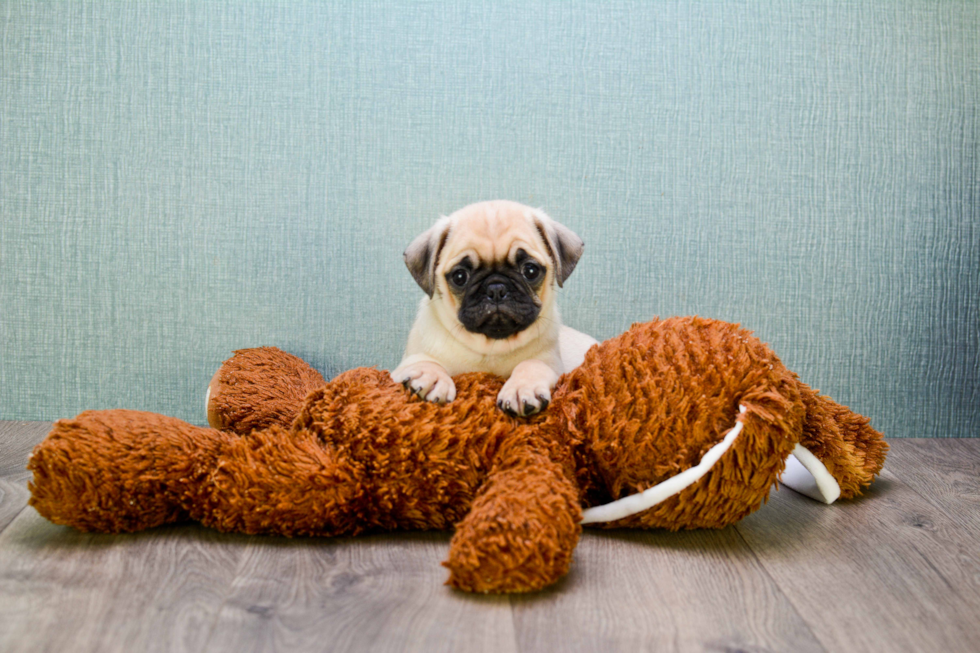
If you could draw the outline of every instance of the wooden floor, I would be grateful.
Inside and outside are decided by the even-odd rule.
[[[27,505],[25,462],[33,445],[45,436],[49,423],[0,422],[0,651],[380,651],[840,651],[980,651],[980,440],[894,440],[884,475],[863,499],[827,507],[783,489],[766,506],[735,526],[717,532],[585,532],[569,576],[548,591],[526,596],[472,596],[444,587],[445,571],[439,564],[447,552],[448,533],[399,534],[351,539],[283,539],[220,534],[191,524],[122,536],[86,535],[48,523]]]

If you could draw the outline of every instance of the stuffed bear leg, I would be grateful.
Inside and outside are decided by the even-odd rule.
[[[355,467],[330,444],[319,441],[315,433],[301,430],[288,431],[277,425],[241,436],[222,433],[229,438],[199,495],[188,507],[190,517],[209,527],[223,531],[288,536],[333,536],[358,533],[364,529],[363,520],[354,508],[362,483],[361,470]]]
[[[55,523],[70,526],[82,531],[113,532],[131,532],[188,519],[184,505],[193,499],[203,479],[214,466],[224,438],[233,437],[214,430],[195,427],[180,420],[151,413],[124,410],[84,411],[75,418],[56,421],[50,434],[33,451],[27,467],[33,474],[30,504],[43,516]]]
[[[448,584],[458,589],[476,592],[525,592],[537,590],[554,583],[567,573],[581,530],[581,512],[579,492],[571,474],[553,459],[546,449],[516,438],[502,448],[469,513],[457,526],[450,546],[449,559],[442,564],[450,569]]]
[[[783,484],[812,498],[830,503],[837,499],[849,499],[858,495],[873,482],[875,476],[881,471],[888,448],[882,434],[871,427],[868,419],[839,404],[800,382],[800,393],[806,412],[799,443],[787,463],[787,470],[780,479]]]
[[[237,350],[215,373],[208,387],[206,402],[208,423],[214,428],[242,434],[276,425],[288,427],[302,406],[303,401],[310,392],[325,385],[324,377],[299,358],[273,347]]]
[[[330,446],[305,433],[290,434],[276,426],[244,436],[191,425],[177,419],[137,410],[86,411],[73,419],[57,421],[50,434],[34,449],[27,468],[33,473],[30,504],[48,520],[84,531],[109,532],[131,532],[191,519],[218,530],[283,535],[333,535],[356,532],[361,528],[349,509],[357,486],[358,473]]]

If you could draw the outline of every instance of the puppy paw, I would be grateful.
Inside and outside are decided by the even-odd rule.
[[[442,366],[435,362],[423,361],[399,367],[390,374],[392,380],[401,384],[424,400],[441,404],[453,401],[456,396],[456,388],[452,379]]]
[[[526,417],[545,410],[549,404],[551,398],[550,387],[546,384],[523,384],[512,377],[503,387],[497,397],[497,407],[508,415]]]
[[[558,378],[557,372],[550,366],[542,361],[535,359],[528,359],[518,364],[498,394],[497,405],[504,412],[512,416],[529,416],[546,409],[551,399],[551,390],[554,386]]]

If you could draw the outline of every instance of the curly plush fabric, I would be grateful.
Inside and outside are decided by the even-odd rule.
[[[800,441],[813,451],[851,497],[869,484],[882,465],[887,446],[868,421],[800,383],[766,345],[735,325],[697,318],[676,318],[642,324],[590,350],[583,365],[561,379],[548,410],[525,420],[508,417],[493,405],[503,380],[482,373],[456,376],[457,399],[446,406],[421,401],[390,380],[386,372],[365,368],[351,370],[324,384],[303,361],[272,348],[239,351],[212,379],[209,419],[224,430],[199,428],[164,416],[121,410],[90,412],[59,422],[31,456],[31,504],[48,519],[84,530],[127,532],[191,518],[218,530],[287,535],[335,535],[398,529],[455,529],[446,563],[452,587],[478,592],[522,592],[543,588],[567,573],[581,529],[582,509],[640,492],[691,468],[741,420],[741,433],[702,479],[656,505],[604,526],[672,529],[724,527],[763,504],[791,452]]]
[[[238,351],[214,375],[208,389],[207,411],[209,424],[217,428],[243,434],[275,424],[288,425],[296,413],[299,399],[325,384],[323,377],[299,358],[272,346]]]

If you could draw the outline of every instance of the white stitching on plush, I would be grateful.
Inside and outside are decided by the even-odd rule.
[[[612,502],[584,510],[582,524],[613,521],[641,512],[650,508],[685,489],[703,477],[730,447],[743,429],[742,419],[737,419],[736,424],[726,435],[723,440],[709,449],[704,455],[697,465],[639,493],[627,496]],[[745,407],[739,405],[739,415],[743,415],[746,411]]]

